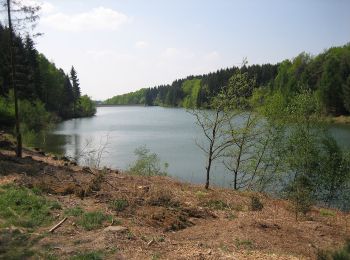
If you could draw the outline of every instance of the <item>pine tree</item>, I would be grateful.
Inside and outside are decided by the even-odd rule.
[[[347,79],[344,83],[342,87],[343,91],[343,99],[344,105],[348,113],[349,112],[350,114],[350,74]]]
[[[15,113],[16,129],[16,141],[17,139],[16,156],[18,157],[22,157],[22,138],[20,130],[20,119],[18,105],[18,88],[16,84],[16,66],[15,47],[14,42],[15,30],[13,24],[12,13],[15,11],[11,8],[13,4],[16,8],[15,12],[18,14],[20,13],[24,14],[24,18],[18,19],[17,18],[17,22],[21,22],[24,27],[28,23],[32,23],[32,28],[34,23],[38,18],[37,12],[40,10],[40,6],[30,6],[26,5],[19,0],[17,1],[10,0],[6,0],[4,4],[7,8],[7,14],[9,27],[9,31],[10,37],[9,36],[10,49],[11,71],[11,81],[14,92]]]
[[[74,107],[74,95],[73,88],[72,84],[68,75],[65,75],[63,93],[63,100],[61,109],[60,114],[63,118],[70,118],[72,112],[71,112],[72,104]]]
[[[72,67],[70,73],[70,78],[72,82],[73,98],[73,109],[74,117],[76,117],[76,110],[81,94],[80,88],[79,85],[80,85],[79,80],[77,76],[77,73],[73,66]]]

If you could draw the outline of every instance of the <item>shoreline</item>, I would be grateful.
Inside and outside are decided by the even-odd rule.
[[[4,184],[37,190],[42,198],[59,203],[50,213],[51,223],[32,229],[12,226],[10,230],[18,230],[33,237],[39,233],[40,237],[32,249],[37,250],[38,254],[49,248],[60,247],[59,251],[52,249],[52,255],[66,259],[80,252],[100,252],[107,259],[151,259],[156,253],[160,259],[223,259],[229,257],[240,259],[272,259],[296,259],[304,259],[315,258],[319,251],[340,248],[350,234],[350,214],[334,209],[315,207],[306,215],[296,220],[291,203],[286,200],[274,198],[265,194],[214,187],[206,190],[200,185],[184,183],[169,177],[156,176],[150,177],[132,175],[109,169],[100,170],[76,165],[65,158],[60,159],[36,150],[24,149],[24,158],[16,158],[8,141],[9,148],[5,150],[4,143],[0,149],[0,197],[5,191]],[[83,215],[97,212],[109,217],[95,227],[86,229],[81,221]],[[64,217],[68,218],[54,233],[46,232],[55,224],[60,222]],[[254,196],[262,203],[262,208],[254,209],[251,201]],[[6,223],[7,219],[0,215],[0,223]],[[11,232],[6,228],[0,227],[0,232]],[[75,213],[78,209],[84,213],[80,215]],[[117,245],[119,250],[109,250]],[[0,135],[1,142],[5,135]],[[72,215],[66,214],[73,211]],[[13,206],[12,211],[17,209]]]

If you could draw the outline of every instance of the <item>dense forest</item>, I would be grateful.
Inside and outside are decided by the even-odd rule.
[[[215,72],[203,75],[195,76],[190,76],[184,79],[175,80],[171,85],[163,85],[151,88],[146,88],[133,92],[122,95],[116,96],[105,101],[106,104],[115,105],[138,104],[167,106],[178,107],[207,107],[211,98],[216,96],[222,88],[227,85],[229,79],[239,68],[243,73],[247,72],[250,78],[254,78],[256,83],[255,88],[260,88],[270,93],[279,91],[287,98],[295,94],[308,89],[318,94],[325,114],[337,115],[350,113],[350,44],[340,47],[333,47],[316,56],[312,56],[306,53],[302,53],[292,60],[285,60],[280,63],[273,65],[269,64],[245,66],[241,68],[235,67],[219,70]]]
[[[45,125],[57,120],[89,116],[93,116],[96,111],[95,105],[91,99],[86,95],[81,95],[80,85],[76,70],[72,67],[68,74],[61,69],[58,68],[43,55],[36,50],[34,42],[29,36],[23,37],[14,34],[14,58],[16,62],[15,70],[16,74],[15,83],[18,89],[18,96],[20,100],[19,107],[23,125],[25,129],[37,131],[43,129]],[[10,48],[10,43],[9,39],[10,35],[8,28],[0,24],[0,125],[10,127],[14,125],[14,108],[12,82]]]

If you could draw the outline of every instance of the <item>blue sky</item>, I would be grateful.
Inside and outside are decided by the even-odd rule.
[[[201,0],[73,0],[26,0],[30,1],[41,1],[43,8],[39,25],[37,30],[45,34],[37,40],[37,49],[66,71],[74,64],[80,78],[82,91],[96,99],[105,99],[111,96],[161,84],[170,83],[175,79],[189,75],[205,73],[222,68],[240,64],[243,58],[247,57],[249,64],[260,63],[275,63],[287,58],[292,58],[304,51],[315,55],[328,47],[343,45],[350,41],[350,0]]]

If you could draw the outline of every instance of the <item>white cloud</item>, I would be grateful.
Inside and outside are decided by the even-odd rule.
[[[49,26],[58,30],[75,32],[80,31],[112,30],[116,30],[122,25],[132,20],[124,14],[108,8],[103,7],[99,7],[84,13],[69,15],[61,13],[57,13],[46,16],[42,20],[45,25]]]
[[[145,41],[139,41],[135,43],[135,47],[139,49],[143,49],[147,47],[148,45],[149,44]]]

